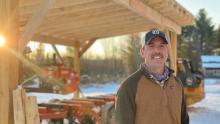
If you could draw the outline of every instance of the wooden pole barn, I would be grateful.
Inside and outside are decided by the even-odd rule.
[[[27,44],[30,40],[47,43],[66,45],[75,47],[75,56],[74,63],[76,72],[80,72],[80,58],[83,54],[98,38],[102,38],[147,31],[152,28],[158,28],[167,32],[170,40],[171,55],[171,59],[173,63],[172,69],[176,70],[176,66],[175,62],[177,57],[176,51],[177,39],[177,34],[181,34],[181,27],[187,25],[192,25],[194,16],[174,0],[0,0],[0,35],[4,36],[6,40],[6,44],[2,47],[0,47],[0,124],[14,124],[13,104],[12,93],[17,87],[19,83],[19,66],[21,62],[19,64],[19,57],[17,54],[22,53]],[[20,122],[24,124],[28,122]]]

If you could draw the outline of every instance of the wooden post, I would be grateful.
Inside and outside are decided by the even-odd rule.
[[[14,115],[15,119],[14,117],[15,124],[24,124],[26,123],[25,116],[25,106],[24,106],[22,94],[23,94],[21,90],[14,90],[13,93],[13,101],[14,111]]]
[[[94,38],[89,40],[85,43],[87,44],[80,45],[79,42],[76,43],[74,47],[74,51],[75,49],[74,54],[75,52],[74,57],[74,69],[79,75],[80,73],[80,58],[87,49],[95,42],[97,38]],[[75,98],[79,98],[80,89],[78,88],[74,95]]]
[[[75,52],[74,57],[74,69],[79,75],[80,73],[80,50],[79,46],[75,47],[74,48],[74,54]]]
[[[172,64],[172,69],[176,72],[174,73],[176,76],[177,72],[177,34],[174,32],[170,32],[170,39],[172,51],[171,55],[172,53],[172,58],[171,58],[173,63]]]
[[[169,50],[170,64],[172,69],[175,71],[174,74],[175,76],[177,73],[177,34],[174,32],[170,31],[166,29],[165,31],[166,33],[167,39],[171,42],[168,44]]]
[[[80,47],[78,43],[77,46],[74,47],[74,69],[79,75],[80,73]],[[78,87],[75,93],[74,92],[74,97],[77,98],[81,97],[80,96],[80,90]]]
[[[9,54],[9,50],[17,51],[18,49],[18,0],[0,0],[0,34],[4,36],[6,38],[6,42],[5,46],[1,47],[0,48],[0,124],[12,124],[14,123],[13,114],[13,112],[12,91],[17,87],[18,81],[18,59],[10,53]]]

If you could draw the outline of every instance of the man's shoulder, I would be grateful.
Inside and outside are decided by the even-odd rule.
[[[176,77],[178,76],[173,75],[172,76],[179,85],[181,85],[181,87],[183,87],[182,80],[181,82],[180,78]]]
[[[139,68],[138,70],[127,77],[123,82],[123,83],[127,83],[130,84],[128,83],[138,82],[143,75],[143,74]]]
[[[128,89],[132,88],[136,88],[139,81],[143,75],[143,74],[139,68],[137,71],[133,73],[123,80],[120,87],[123,88],[127,88],[125,89],[130,88]]]

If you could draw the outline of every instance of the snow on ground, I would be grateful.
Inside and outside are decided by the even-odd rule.
[[[190,118],[190,124],[220,124],[220,80],[210,79],[206,79],[205,82],[205,91],[206,95],[205,99],[200,102],[193,105],[191,106],[194,107],[195,107],[195,111],[189,112]]]
[[[102,83],[104,84],[100,83],[97,83],[86,85],[81,86],[80,88],[84,96],[91,96],[98,95],[111,94],[116,93],[117,90],[119,85],[119,82],[115,81],[117,82]],[[37,102],[40,103],[47,103],[51,100],[56,99],[62,100],[66,99],[70,99],[73,98],[73,94],[72,93],[63,95],[62,94],[46,93],[27,93],[27,96],[37,96]]]
[[[89,85],[83,86],[81,86],[81,89],[83,93],[87,96],[97,95],[106,94],[115,94],[119,86],[119,82],[108,82],[110,83],[101,84],[97,83]]]
[[[195,110],[189,112],[190,120],[190,124],[220,124],[220,80],[212,79],[205,79],[205,89],[206,95],[205,99],[200,102],[195,104],[189,107],[193,107]],[[82,89],[83,92],[88,95],[102,94],[115,93],[116,93],[117,90],[119,86],[119,83],[115,83],[111,82],[112,83],[102,84],[94,84],[87,86],[83,86]]]
[[[220,124],[220,78],[219,80],[213,79],[206,79],[205,82],[205,89],[206,95],[205,99],[200,102],[195,104],[189,107],[195,108],[194,109],[194,110],[189,112],[190,120],[190,124]],[[103,84],[97,83],[84,86],[81,86],[81,89],[85,96],[97,95],[102,94],[109,94],[116,93],[117,90],[119,86],[119,82],[110,82]],[[51,94],[29,93],[29,95],[37,95],[37,98],[38,102],[47,102],[52,99],[71,99],[73,95],[74,94],[63,95],[55,94]]]

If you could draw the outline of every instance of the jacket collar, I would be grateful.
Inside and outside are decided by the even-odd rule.
[[[144,66],[144,64],[141,64],[140,69],[146,77],[151,78],[152,80],[153,76],[153,74],[152,76]],[[169,72],[168,77],[170,77],[174,72],[174,70],[173,70],[168,67],[167,68]]]

